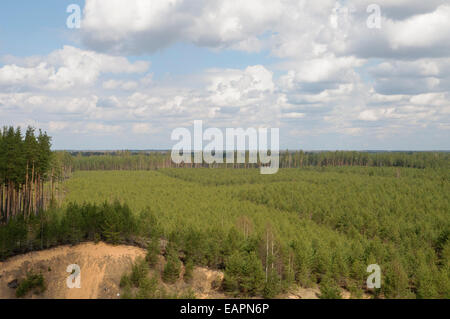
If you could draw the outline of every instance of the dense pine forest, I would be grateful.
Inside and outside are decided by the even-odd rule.
[[[162,277],[164,281],[171,282],[179,277],[182,265],[189,271],[195,264],[225,271],[225,276],[220,288],[229,296],[274,298],[294,285],[305,287],[319,287],[323,298],[341,298],[341,288],[349,291],[356,299],[367,293],[376,298],[450,298],[450,156],[444,152],[388,152],[384,153],[338,152],[282,152],[280,172],[273,175],[261,175],[256,164],[238,164],[232,169],[232,164],[208,169],[206,165],[198,165],[197,169],[175,168],[168,158],[168,153],[120,152],[93,155],[88,153],[50,152],[50,137],[29,127],[22,137],[20,129],[6,128],[0,136],[0,180],[2,187],[2,223],[0,230],[0,259],[27,251],[86,241],[104,241],[115,244],[126,243],[147,247],[146,267],[154,267],[155,256],[162,253],[167,261]],[[367,268],[371,263],[380,265],[382,272],[381,289],[368,290],[366,286]]]
[[[37,135],[34,128],[28,127],[24,135],[19,127],[4,127],[0,134],[0,224],[5,223],[19,214],[26,218],[37,214],[48,207],[58,194],[57,184],[70,176],[72,172],[72,158],[68,152],[51,152],[51,138],[40,130]]]
[[[20,128],[9,127],[0,132],[0,220],[3,224],[20,213],[27,217],[32,214],[36,215],[40,211],[44,209],[44,197],[43,186],[50,168],[51,155],[50,144],[50,137],[45,133],[39,132],[39,135],[35,136],[34,129],[29,128],[23,137]]]

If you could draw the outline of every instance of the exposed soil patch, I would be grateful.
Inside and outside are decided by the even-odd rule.
[[[54,298],[77,299],[112,298],[119,298],[119,284],[122,274],[130,269],[132,263],[138,256],[145,257],[146,250],[131,246],[114,246],[103,243],[84,243],[76,246],[64,246],[42,251],[33,252],[13,257],[4,262],[0,262],[0,298],[15,298],[15,289],[7,286],[16,279],[20,282],[26,276],[27,272],[43,273],[47,287],[46,291],[39,295],[29,293],[25,298]],[[66,281],[70,273],[66,272],[67,267],[72,264],[80,265],[81,275],[81,288],[68,288]]]
[[[17,285],[25,278],[28,272],[40,273],[44,276],[47,287],[46,291],[40,294],[28,293],[24,298],[67,299],[119,299],[121,291],[119,286],[122,275],[130,272],[132,263],[139,257],[145,257],[146,250],[138,247],[121,245],[115,246],[101,243],[85,243],[74,246],[62,246],[46,250],[33,252],[12,257],[4,262],[0,262],[0,299],[16,298]],[[175,292],[190,288],[195,292],[196,298],[227,298],[214,286],[224,278],[222,272],[201,267],[194,267],[192,283],[187,284],[181,279],[171,285],[160,283],[169,291]],[[67,278],[71,275],[66,270],[70,264],[76,264],[80,266],[81,274],[81,288],[67,288]],[[161,273],[165,262],[163,256],[159,256],[160,261],[155,269],[150,273]]]

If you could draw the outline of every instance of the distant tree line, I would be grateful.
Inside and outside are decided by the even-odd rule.
[[[450,153],[446,152],[369,152],[347,151],[334,151],[314,152],[294,151],[296,152],[285,151],[280,154],[280,166],[285,168],[290,167],[319,166],[360,166],[383,167],[398,167],[421,168],[430,168],[449,167],[450,161]]]
[[[304,151],[286,151],[280,152],[280,168],[300,168],[312,166],[326,167],[355,166],[388,167],[431,168],[449,168],[450,160],[450,153],[446,152],[374,152],[340,151],[306,152]],[[150,170],[164,168],[170,168],[183,167],[192,168],[207,167],[240,168],[259,168],[261,163],[249,163],[249,153],[247,152],[245,157],[246,159],[245,163],[227,163],[224,156],[224,164],[192,163],[186,163],[176,164],[172,162],[170,151],[139,152],[121,151],[116,152],[95,153],[83,152],[72,153],[72,166],[74,170]]]

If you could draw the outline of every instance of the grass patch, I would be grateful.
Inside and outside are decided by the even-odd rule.
[[[31,272],[29,272],[24,280],[20,282],[19,286],[17,288],[16,293],[16,297],[20,298],[25,296],[25,295],[31,291],[34,291],[34,293],[39,294],[43,293],[46,289],[46,286],[44,278],[42,274],[35,274]]]

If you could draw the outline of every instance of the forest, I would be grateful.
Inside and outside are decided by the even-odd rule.
[[[328,167],[357,166],[384,167],[436,168],[449,168],[450,156],[449,152],[381,152],[331,151],[318,152],[296,151],[291,151],[287,150],[280,153],[280,168],[300,168],[312,166]],[[202,164],[178,164],[172,163],[170,156],[170,151],[128,151],[105,152],[87,152],[80,151],[70,152],[72,160],[72,165],[74,170],[146,170],[162,168],[175,168],[182,167],[197,168],[201,167],[230,168],[258,168],[261,163],[248,163],[249,154],[246,151],[246,163],[232,163],[227,164],[224,157],[224,164],[209,164],[205,162]]]
[[[195,265],[222,270],[225,276],[220,288],[231,297],[276,297],[293,286],[320,288],[322,298],[341,298],[342,289],[348,290],[355,299],[369,293],[373,298],[450,298],[450,186],[449,154],[444,152],[386,153],[331,152],[316,153],[288,152],[282,154],[282,169],[275,175],[261,175],[255,166],[248,165],[246,169],[233,169],[229,166],[191,169],[171,166],[163,152],[146,154],[123,151],[112,154],[91,155],[49,151],[50,138],[42,132],[36,137],[30,127],[23,138],[19,129],[3,129],[0,144],[3,224],[0,228],[0,258],[4,259],[19,253],[87,241],[103,241],[114,244],[123,243],[145,247],[148,251],[145,267],[153,267],[156,254],[163,254],[167,261],[162,277],[164,281],[171,282],[180,276],[180,266],[190,270]],[[381,289],[368,290],[366,286],[367,268],[369,264],[379,264],[382,272]],[[29,198],[38,209],[30,209]],[[142,293],[135,296],[158,297]],[[42,197],[49,199],[44,206]],[[55,189],[62,189],[60,196]]]
[[[44,195],[43,186],[48,177],[47,174],[51,166],[50,162],[52,156],[50,148],[50,139],[46,133],[39,132],[39,135],[35,136],[35,132],[33,128],[28,128],[23,137],[20,128],[9,127],[0,132],[0,223],[5,223],[19,214],[26,216],[35,215],[40,211],[44,209]]]

